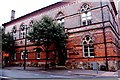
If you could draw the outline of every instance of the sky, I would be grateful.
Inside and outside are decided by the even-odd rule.
[[[11,14],[11,10],[15,10],[16,11],[15,14],[15,19],[19,17],[34,11],[47,6],[57,2],[61,1],[63,0],[1,0],[0,3],[0,26],[4,23],[5,23],[10,21]],[[116,0],[119,1],[120,1],[120,0]]]
[[[19,17],[34,11],[42,8],[55,3],[63,0],[1,0],[0,3],[0,26],[4,23],[9,22],[11,18],[10,19],[11,15],[11,10],[15,10],[16,11],[15,14],[15,19]]]

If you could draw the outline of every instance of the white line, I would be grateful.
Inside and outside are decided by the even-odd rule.
[[[38,74],[33,74],[36,75],[40,75]]]
[[[73,71],[69,71],[67,72],[71,72]]]
[[[6,77],[0,76],[0,78],[9,78],[7,77]]]
[[[52,77],[63,77],[65,76],[61,76],[49,75]]]

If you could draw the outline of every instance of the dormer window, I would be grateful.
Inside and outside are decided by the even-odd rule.
[[[83,4],[83,6],[81,8],[81,14],[82,12],[81,17],[82,24],[83,26],[92,24],[91,18],[91,14],[90,10],[89,12],[90,8],[88,4]]]

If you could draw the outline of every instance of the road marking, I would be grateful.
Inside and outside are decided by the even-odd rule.
[[[73,71],[69,71],[67,72],[71,72]]]
[[[52,77],[63,77],[65,76],[61,76],[49,75]]]
[[[36,75],[40,75],[38,74],[33,74]]]
[[[0,76],[0,78],[9,78],[7,77],[6,77]]]

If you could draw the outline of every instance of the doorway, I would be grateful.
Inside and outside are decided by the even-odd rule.
[[[66,53],[65,53],[62,51],[56,51],[55,54],[56,52],[55,57],[55,61],[56,65],[60,66],[64,66],[65,65],[66,57],[67,56]]]

